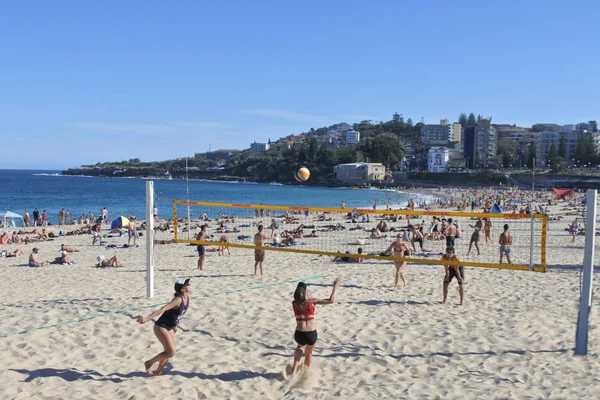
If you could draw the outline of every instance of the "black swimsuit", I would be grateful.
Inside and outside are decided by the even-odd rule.
[[[160,318],[156,321],[155,325],[162,327],[168,330],[171,330],[177,327],[178,324],[181,320],[185,314],[188,308],[189,304],[189,299],[186,305],[183,298],[180,294],[181,302],[179,307],[168,310],[163,313]]]

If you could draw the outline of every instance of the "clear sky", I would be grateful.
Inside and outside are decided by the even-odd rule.
[[[570,123],[599,119],[600,65],[600,1],[569,2],[549,0],[391,1],[260,1],[17,1],[0,1],[0,168],[37,168],[58,169],[105,161],[119,161],[134,158],[151,161],[183,157],[221,148],[248,148],[251,141],[266,141],[343,121],[351,123],[366,119],[389,120],[395,111],[418,122],[437,123],[440,118],[456,120],[462,111],[493,117],[493,122],[529,126],[535,122]]]

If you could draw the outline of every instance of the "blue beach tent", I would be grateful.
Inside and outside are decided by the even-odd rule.
[[[499,214],[497,213],[502,213],[502,211],[498,204],[494,204],[490,211],[490,213]]]
[[[111,226],[111,230],[125,228],[127,228],[129,224],[129,219],[123,216],[119,216],[112,221]]]

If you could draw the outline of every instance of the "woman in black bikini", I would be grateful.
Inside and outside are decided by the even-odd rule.
[[[320,305],[333,304],[335,300],[335,293],[341,282],[341,277],[334,280],[332,293],[328,299],[307,298],[307,288],[306,284],[302,282],[298,283],[297,287],[294,293],[294,300],[292,303],[293,310],[296,320],[296,329],[294,337],[297,344],[294,357],[294,362],[290,370],[285,372],[293,374],[297,372],[304,348],[306,350],[304,363],[306,368],[310,367],[312,360],[312,353],[317,340],[317,333],[314,319],[315,309],[315,305]]]
[[[188,308],[191,290],[190,279],[178,279],[175,284],[175,294],[173,300],[168,304],[146,317],[140,317],[136,320],[142,325],[159,315],[161,315],[154,325],[154,333],[164,348],[164,351],[158,354],[153,358],[145,362],[145,366],[146,372],[150,375],[161,375],[163,370],[169,359],[176,354],[175,343],[175,338],[174,336],[177,331],[177,326],[185,314]],[[158,368],[152,373],[152,366],[158,362]]]

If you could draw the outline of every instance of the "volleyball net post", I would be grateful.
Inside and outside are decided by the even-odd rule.
[[[253,204],[238,204],[173,200],[174,230],[174,242],[211,246],[300,253],[324,256],[402,261],[430,265],[451,265],[542,272],[547,271],[546,254],[547,216],[542,214],[478,213],[473,212],[351,209]],[[453,218],[452,224],[460,224],[462,236],[455,241],[455,249],[460,261],[441,260],[446,248],[446,241],[441,230]],[[404,241],[416,250],[409,256],[384,254],[391,243],[399,235],[410,238]],[[512,264],[500,260],[498,237],[503,231],[504,225],[509,225],[513,241],[511,246],[503,246],[502,252],[510,257]],[[265,236],[276,236],[273,241],[260,246],[255,246],[252,239],[259,225],[263,225]],[[208,239],[199,241],[188,236],[191,230],[198,229],[204,224],[208,225]],[[375,224],[385,222],[389,228],[379,237],[374,237]],[[424,241],[414,241],[412,226],[420,227]],[[191,223],[186,220],[187,208],[191,209]],[[477,246],[470,244],[475,236],[479,237]],[[489,231],[483,224],[489,224]]]
[[[153,214],[154,206],[154,181],[147,181],[146,184],[146,256],[146,294],[147,298],[152,298],[154,294],[154,227],[155,223]]]
[[[597,198],[597,190],[591,189],[587,191],[587,195],[585,230],[586,234],[585,239],[585,251],[583,265],[583,286],[581,290],[580,304],[579,311],[576,334],[576,342],[575,355],[586,355],[587,351],[589,320],[589,314],[591,309],[593,272],[594,264],[595,242],[596,220]]]

